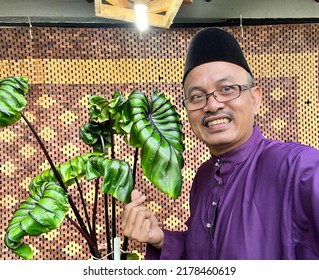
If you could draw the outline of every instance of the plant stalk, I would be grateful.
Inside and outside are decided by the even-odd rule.
[[[133,172],[133,189],[135,188],[136,182],[137,166],[138,160],[139,148],[136,148],[135,151],[134,155]],[[123,249],[123,253],[121,254],[121,258],[122,260],[126,260],[127,258],[128,240],[128,238],[126,235],[124,238],[122,249]]]
[[[93,243],[91,239],[83,230],[80,226],[67,215],[66,214],[66,219],[74,226],[77,228],[77,229],[82,235],[86,240],[90,249],[92,255],[97,259],[101,259],[101,255],[97,246]]]
[[[111,251],[111,247],[110,232],[110,225],[108,211],[108,196],[105,192],[103,195],[104,201],[104,208],[105,218],[106,234],[107,252],[108,258],[111,259],[112,259]],[[101,146],[103,154],[107,153],[106,152],[106,150],[104,140],[102,136],[100,134]]]
[[[98,201],[99,183],[99,179],[98,177],[95,181],[95,192],[93,208],[92,219],[92,236],[91,234],[94,243],[97,244],[96,227],[96,223],[97,209]]]
[[[116,200],[112,195],[112,238],[113,244],[112,242],[113,248],[113,252],[115,247],[114,240],[116,236],[117,231],[116,218]],[[114,133],[112,127],[113,126],[112,121],[112,117],[110,113],[110,112],[108,113],[109,117],[109,126],[110,130],[111,146],[111,159],[115,159],[115,146]]]
[[[92,235],[92,229],[88,213],[85,200],[83,196],[83,194],[82,190],[81,185],[76,177],[75,180],[80,197],[84,212],[87,222],[89,230],[90,236],[94,237]]]

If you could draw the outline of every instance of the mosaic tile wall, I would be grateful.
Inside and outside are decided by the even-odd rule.
[[[209,158],[208,151],[193,135],[188,124],[185,112],[181,106],[182,92],[181,82],[184,59],[187,43],[198,28],[161,30],[157,28],[142,36],[132,29],[110,28],[38,28],[13,27],[15,28],[0,28],[0,79],[13,75],[26,75],[29,79],[28,104],[24,111],[43,139],[55,163],[61,163],[90,150],[79,138],[79,126],[87,121],[88,113],[87,106],[89,95],[100,94],[108,98],[117,90],[128,95],[135,87],[150,95],[155,88],[166,94],[177,107],[184,125],[185,141],[185,166],[183,170],[184,182],[183,193],[178,199],[174,200],[163,195],[148,182],[139,171],[136,187],[148,195],[147,204],[157,215],[164,227],[181,231],[188,216],[188,195],[191,182],[200,163]],[[296,141],[318,147],[318,86],[319,24],[259,26],[246,27],[242,30],[238,27],[224,27],[238,38],[247,56],[258,82],[264,90],[263,107],[256,121],[266,136],[284,141]],[[31,133],[21,119],[16,125],[0,130],[0,208],[1,214],[0,249],[0,259],[9,260],[19,258],[8,250],[2,241],[9,221],[15,209],[28,195],[27,185],[35,175],[48,168],[48,163]],[[34,259],[91,259],[90,253],[82,236],[65,220],[59,229],[37,237],[25,238],[22,240],[32,246],[34,253]],[[102,203],[103,197],[99,194],[98,230],[101,247],[105,242],[105,229]],[[131,161],[134,151],[118,139],[117,143],[116,156]],[[84,183],[84,196],[90,211],[92,211],[94,192],[92,185]],[[146,245],[134,242],[129,242],[129,251],[136,251],[143,258]],[[120,228],[123,203],[118,203],[116,209],[118,230],[117,235],[124,239]],[[76,199],[76,188],[71,189],[71,194]]]

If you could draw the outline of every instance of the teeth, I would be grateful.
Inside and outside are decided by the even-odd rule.
[[[227,118],[222,118],[224,119],[218,119],[208,122],[207,125],[210,126],[221,124],[226,124],[230,122],[231,121]]]

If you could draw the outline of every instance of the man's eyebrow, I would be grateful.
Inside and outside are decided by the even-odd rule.
[[[186,97],[188,97],[192,91],[193,92],[195,90],[204,91],[204,90],[202,86],[198,86],[194,85],[196,86],[190,86],[185,93]]]
[[[204,91],[204,88],[202,86],[198,85],[193,85],[195,86],[190,86],[185,93],[186,97],[188,97],[192,91],[196,90],[203,91]],[[233,81],[233,78],[231,76],[228,76],[224,77],[220,79],[215,82],[216,84],[220,84],[227,81]]]

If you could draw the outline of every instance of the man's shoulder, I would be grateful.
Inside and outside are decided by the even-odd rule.
[[[293,158],[302,157],[319,158],[319,150],[316,148],[311,146],[296,142],[293,141],[289,142],[284,142],[273,140],[271,140],[265,139],[263,148],[261,148],[261,155],[266,156],[271,156],[271,157],[284,159],[285,158]]]

